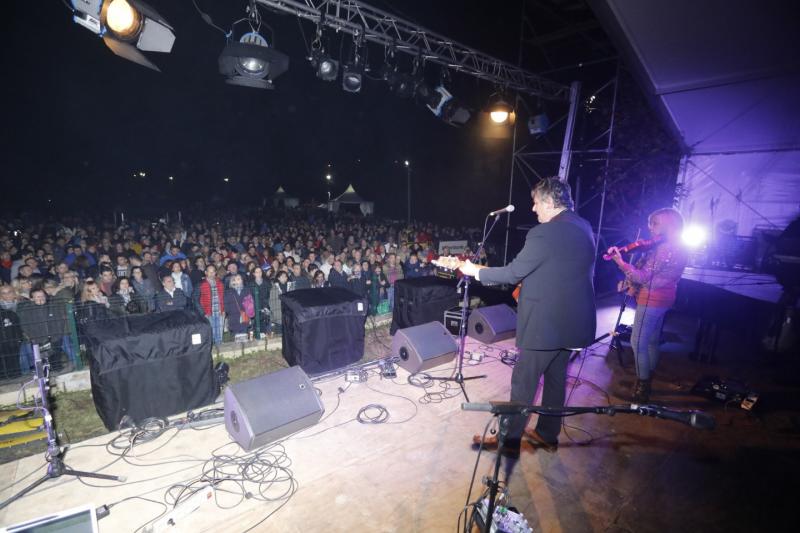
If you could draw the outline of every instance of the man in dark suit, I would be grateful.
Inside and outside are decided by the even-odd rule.
[[[564,407],[566,372],[571,349],[589,345],[594,339],[596,323],[593,283],[594,258],[594,239],[590,224],[575,213],[568,184],[556,178],[546,178],[538,183],[532,191],[533,207],[540,223],[529,231],[523,248],[511,263],[504,267],[487,268],[467,262],[461,268],[462,272],[484,283],[522,283],[517,316],[516,344],[521,350],[511,379],[511,400],[531,405],[535,397],[540,377],[544,375],[542,406]],[[540,416],[535,429],[527,428],[526,417],[514,416],[510,424],[507,442],[509,450],[517,450],[523,436],[535,445],[553,452],[556,448],[561,424],[561,417]],[[497,437],[488,437],[483,444],[489,447],[497,445]],[[480,435],[473,440],[480,444]]]

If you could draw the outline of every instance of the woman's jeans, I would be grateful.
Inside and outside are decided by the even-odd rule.
[[[660,353],[659,349],[661,332],[665,315],[670,307],[658,307],[638,306],[635,315],[631,338],[631,345],[634,353],[637,377],[641,380],[649,380],[658,363]]]

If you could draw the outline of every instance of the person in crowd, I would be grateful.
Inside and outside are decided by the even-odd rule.
[[[244,285],[243,280],[241,275],[237,273],[230,278],[229,285],[224,294],[225,306],[227,311],[229,332],[234,335],[247,333],[250,326],[250,322],[254,315],[254,303],[253,298],[249,291]]]
[[[29,362],[28,352],[23,352],[23,345],[24,337],[19,316],[17,312],[18,300],[15,290],[9,285],[0,285],[0,377],[13,378],[29,370],[28,366]]]
[[[119,277],[129,277],[130,265],[128,258],[125,254],[121,253],[116,256],[116,275],[119,279]]]
[[[162,279],[162,288],[155,294],[154,301],[155,312],[162,312],[186,309],[189,305],[190,300],[180,288],[175,287],[174,279],[171,274],[167,274]]]
[[[660,337],[665,315],[675,302],[678,284],[688,259],[686,248],[681,246],[680,239],[683,227],[683,219],[680,213],[672,208],[662,208],[651,213],[648,218],[649,230],[656,244],[643,254],[639,262],[633,265],[625,261],[617,247],[613,246],[608,249],[607,253],[624,274],[627,287],[635,297],[636,305],[631,341],[636,367],[637,379],[632,392],[631,401],[638,403],[646,403],[650,399],[652,374],[657,366],[660,354]]]
[[[389,305],[390,309],[393,309],[394,299],[394,286],[396,281],[403,279],[404,275],[402,267],[397,262],[397,258],[396,253],[390,253],[387,257],[387,262],[384,271],[388,284],[386,290],[387,297],[389,301]]]
[[[349,288],[347,277],[343,270],[343,266],[341,260],[335,259],[333,263],[333,266],[330,270],[328,276],[328,283],[330,287]]]
[[[311,284],[311,288],[321,288],[330,287],[330,284],[325,278],[324,272],[320,269],[315,269],[313,277]]]
[[[282,333],[282,310],[280,296],[288,291],[288,274],[282,270],[276,273],[276,277],[271,287],[270,298],[271,326],[274,333]]]
[[[115,280],[114,271],[109,267],[105,266],[101,266],[99,276],[100,274],[100,278],[98,282],[98,285],[102,293],[108,297],[110,297],[113,293],[113,287]]]
[[[180,261],[174,261],[169,266],[170,272],[175,282],[175,287],[181,289],[188,298],[191,298],[193,293],[193,287],[189,275],[183,272],[183,269]]]
[[[158,266],[155,261],[155,257],[153,253],[149,251],[143,251],[142,256],[142,269],[144,272],[146,278],[152,280],[155,284],[155,280],[160,280]]]
[[[348,285],[350,290],[362,298],[367,298],[367,276],[362,272],[362,268],[360,264],[354,262],[352,272],[348,279]]]
[[[214,265],[207,265],[205,272],[205,278],[201,283],[198,292],[198,297],[200,309],[209,321],[212,329],[214,344],[220,344],[222,341],[225,311],[224,302],[224,286],[221,280],[218,280],[216,276],[217,270]]]
[[[248,284],[250,292],[253,296],[255,306],[255,310],[258,315],[259,320],[258,325],[260,332],[269,333],[271,328],[269,303],[270,295],[271,283],[265,274],[262,268],[257,266],[253,271]]]
[[[112,291],[113,293],[109,298],[110,310],[116,315],[121,316],[133,314],[140,314],[146,311],[146,303],[136,294],[135,290],[127,277],[120,277],[115,280]]]
[[[300,263],[295,263],[292,268],[291,276],[291,280],[294,284],[294,290],[305,289],[311,288],[311,281],[304,273],[303,268]]]
[[[169,246],[169,251],[162,255],[159,261],[159,265],[162,266],[168,261],[173,261],[171,262],[179,261],[182,259],[186,259],[186,255],[181,251],[180,246],[173,244]]]
[[[376,314],[379,305],[381,301],[386,299],[386,290],[388,287],[388,281],[382,270],[382,263],[376,262],[372,268],[372,274],[370,282],[370,307],[372,312]]]
[[[594,240],[591,225],[575,213],[569,186],[558,177],[542,179],[532,190],[533,210],[540,223],[529,230],[523,248],[510,264],[503,267],[484,267],[467,261],[460,266],[461,272],[484,283],[522,283],[518,309],[516,345],[521,349],[511,377],[511,400],[528,405],[533,404],[540,377],[545,376],[541,404],[547,407],[564,407],[568,359],[572,349],[589,345],[594,340],[596,325],[593,282],[594,262]],[[533,444],[555,452],[561,427],[561,417],[540,415],[535,429],[526,428],[528,417],[517,415],[512,418],[504,452],[510,455],[517,454],[523,437]],[[498,446],[498,437],[475,435],[472,442],[489,447]]]
[[[414,252],[409,255],[407,260],[404,265],[404,273],[405,277],[411,279],[421,277],[425,275],[419,260],[418,254]]]
[[[194,267],[189,274],[192,287],[198,287],[204,276],[206,265],[206,261],[203,256],[199,256],[194,259]]]
[[[131,275],[130,282],[133,288],[144,308],[144,312],[152,312],[155,308],[155,297],[157,292],[156,288],[150,279],[146,277],[144,270],[141,266],[133,266],[131,269]]]
[[[63,273],[60,279],[60,283],[54,297],[66,303],[73,303],[79,301],[80,297],[80,287],[77,273],[73,271],[69,270],[67,272]]]
[[[39,346],[40,351],[47,354],[54,369],[59,370],[64,366],[61,360],[65,345],[70,343],[67,319],[63,305],[54,305],[48,301],[48,297],[44,288],[38,287],[31,290],[31,300],[19,306],[18,310],[21,326],[26,338],[20,360],[20,367],[23,371],[27,371],[34,366],[33,354],[29,344],[35,344]],[[69,350],[68,354],[69,362],[74,365],[75,361],[74,350]]]

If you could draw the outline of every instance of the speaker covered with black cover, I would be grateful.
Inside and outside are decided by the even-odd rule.
[[[505,304],[491,306],[478,308],[471,312],[467,324],[467,335],[485,344],[489,344],[514,337],[516,333],[516,313],[512,308]]]
[[[92,392],[96,409],[106,428],[110,430],[118,429],[121,420],[126,414],[138,423],[149,417],[165,417],[212,403],[217,395],[211,352],[212,344],[211,328],[207,320],[197,312],[188,310],[178,310],[161,313],[129,316],[91,322],[84,325],[85,339],[89,350]]]
[[[393,315],[390,331],[393,335],[398,329],[419,325],[434,321],[442,322],[445,311],[458,304],[459,296],[456,291],[457,279],[444,279],[433,276],[425,276],[417,278],[399,280],[394,283],[394,298]]]
[[[398,364],[412,374],[424,371],[437,366],[445,364],[453,360],[458,350],[458,345],[453,337],[441,322],[430,322],[428,323],[399,330],[393,335],[391,355],[399,357]]]
[[[324,407],[317,393],[305,372],[300,367],[294,366],[273,373],[230,385],[226,388],[224,396],[224,409],[226,429],[232,438],[246,451],[259,447],[317,423],[324,413]]]
[[[345,288],[326,288],[294,290],[281,295],[282,307],[282,342],[283,356],[290,366],[298,365],[309,374],[324,373],[357,362],[363,357],[367,308],[366,300]]]

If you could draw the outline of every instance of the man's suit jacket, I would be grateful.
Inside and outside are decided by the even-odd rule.
[[[484,268],[478,273],[481,283],[506,283],[515,284],[522,281],[518,307],[516,341],[518,347],[526,349],[549,350],[588,346],[595,337],[596,322],[593,282],[594,258],[594,242],[591,227],[588,222],[570,210],[561,213],[548,222],[534,227],[528,232],[524,246],[514,260],[505,267]]]

